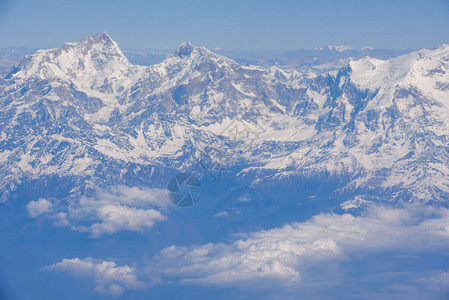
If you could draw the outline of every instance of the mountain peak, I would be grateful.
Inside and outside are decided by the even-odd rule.
[[[81,57],[93,52],[96,53],[101,53],[109,56],[110,57],[114,56],[122,58],[124,61],[128,61],[125,56],[116,42],[104,31],[103,31],[95,35],[89,36],[78,43],[72,45],[77,48],[81,51]]]
[[[94,41],[99,42],[111,42],[113,41],[109,35],[104,31],[101,32],[95,35],[91,36]]]
[[[193,51],[196,48],[188,41],[181,43],[178,47],[175,52],[177,56],[182,57],[186,56],[190,56]]]
[[[370,46],[366,46],[362,48],[361,47],[360,51],[370,51],[374,50],[374,48]]]
[[[81,41],[80,44],[82,45],[89,46],[89,47],[95,44],[99,44],[107,46],[111,46],[115,48],[118,48],[118,46],[106,32],[103,31],[95,35],[89,36]]]
[[[106,91],[113,93],[124,82],[129,81],[129,76],[133,76],[145,68],[135,68],[127,59],[120,49],[116,42],[105,32],[101,32],[95,35],[89,36],[77,43],[67,43],[58,48],[40,50],[28,57],[19,64],[15,73],[11,74],[9,78],[26,78],[33,76],[51,81],[55,78],[64,79],[76,83],[85,90],[97,90],[101,88]],[[109,80],[114,77],[114,82]]]
[[[124,54],[123,54],[118,45],[106,32],[103,31],[97,34],[89,36],[77,43],[65,43],[62,47],[48,50],[50,52],[55,52],[56,56],[72,51],[79,51],[79,57],[83,57],[92,51],[125,58]]]
[[[342,52],[349,50],[350,50],[354,49],[349,45],[337,45],[335,46],[329,45],[327,48],[332,51],[336,51],[341,53]]]
[[[439,50],[448,51],[449,49],[449,44],[443,43],[445,44],[441,44],[437,49]]]

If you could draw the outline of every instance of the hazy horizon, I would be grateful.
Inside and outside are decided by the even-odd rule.
[[[355,48],[365,47],[403,49],[434,48],[441,44],[449,42],[449,5],[445,0],[419,1],[334,1],[330,0],[310,1],[228,1],[224,3],[201,1],[184,2],[171,0],[163,2],[134,1],[128,2],[112,1],[80,1],[62,4],[54,0],[34,2],[30,0],[14,1],[5,0],[0,3],[0,39],[3,47],[52,48],[69,41],[76,42],[85,37],[105,30],[124,48],[173,49],[183,41],[187,40],[210,49],[219,48],[229,50],[233,49],[246,50],[281,50],[308,49],[316,46],[337,45],[351,45]]]

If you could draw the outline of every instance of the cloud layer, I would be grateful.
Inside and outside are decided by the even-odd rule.
[[[114,295],[122,293],[124,289],[136,289],[158,285],[178,288],[194,285],[210,288],[228,289],[239,288],[246,294],[257,298],[276,299],[281,295],[288,299],[296,299],[300,296],[307,298],[350,298],[356,295],[361,298],[420,299],[426,298],[439,299],[449,295],[449,271],[442,262],[449,260],[449,209],[421,206],[411,206],[397,208],[369,205],[367,209],[360,217],[347,214],[320,214],[304,222],[288,224],[280,228],[247,234],[243,237],[228,243],[212,243],[190,246],[170,246],[160,251],[145,261],[145,265],[140,267],[141,279],[137,279],[137,270],[126,266],[117,266],[114,262],[91,259],[66,259],[49,267],[50,270],[68,270],[72,273],[95,278],[97,292]]]
[[[50,202],[44,199],[37,201],[32,201],[27,204],[27,208],[31,217],[38,217],[46,212],[48,218],[53,218],[57,226],[67,226],[76,231],[89,232],[92,237],[98,237],[105,234],[112,234],[124,230],[141,232],[148,229],[152,228],[156,222],[164,221],[168,218],[161,213],[171,204],[166,191],[161,189],[157,189],[120,186],[111,187],[102,189],[98,188],[95,193],[94,197],[89,197],[83,196],[76,199],[70,199],[65,206],[57,205],[52,206]]]
[[[134,269],[126,265],[122,266],[117,266],[115,262],[98,260],[89,257],[84,259],[75,258],[71,259],[66,259],[45,268],[46,270],[53,271],[67,271],[75,275],[92,277],[95,281],[95,287],[94,291],[102,294],[114,296],[120,295],[126,289],[141,289],[145,287],[145,283],[138,281]]]
[[[185,284],[228,285],[246,285],[262,280],[273,282],[279,285],[300,287],[305,282],[310,282],[309,271],[319,266],[330,269],[330,265],[351,263],[353,257],[363,260],[370,256],[394,253],[412,255],[435,252],[446,253],[449,245],[449,210],[430,207],[389,208],[372,205],[364,215],[356,217],[349,214],[320,214],[305,222],[288,224],[281,228],[257,232],[228,244],[209,244],[186,247],[171,246],[161,251],[154,257],[148,261],[147,274],[156,281],[166,281]]]
[[[33,201],[29,202],[26,206],[28,212],[30,216],[34,218],[39,216],[50,211],[52,205],[48,200],[41,198],[37,201]]]

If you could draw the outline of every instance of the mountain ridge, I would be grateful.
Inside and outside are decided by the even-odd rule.
[[[386,195],[406,201],[443,201],[449,194],[449,174],[446,170],[447,146],[449,124],[445,121],[449,111],[446,105],[448,93],[448,48],[444,45],[434,50],[422,50],[387,60],[364,58],[351,62],[345,67],[328,72],[285,70],[275,67],[242,66],[232,60],[185,41],[161,63],[146,67],[131,65],[116,43],[104,32],[75,43],[66,44],[59,48],[40,51],[24,60],[0,87],[2,139],[1,166],[3,189],[11,192],[26,178],[37,180],[51,175],[68,176],[84,186],[120,184],[133,185],[153,180],[141,170],[166,168],[182,170],[191,168],[206,150],[225,150],[225,154],[212,159],[218,166],[229,157],[240,166],[235,176],[256,184],[261,181],[278,181],[285,177],[318,176],[342,176],[348,182],[337,188],[335,196],[347,193],[342,199],[356,195]],[[228,128],[245,135],[236,136]]]

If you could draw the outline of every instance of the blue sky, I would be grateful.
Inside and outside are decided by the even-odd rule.
[[[0,47],[21,46],[36,48],[54,47],[68,41],[76,41],[100,31],[107,31],[122,48],[144,48],[167,49],[175,48],[181,41],[189,40],[195,44],[212,48],[247,50],[287,50],[339,44],[350,44],[354,47],[362,47],[368,45],[378,48],[431,48],[443,43],[449,43],[449,1],[445,0],[415,1],[417,0],[373,1],[340,0],[296,1],[291,0],[277,1],[265,0],[193,1],[142,1],[88,0],[70,1],[48,0],[37,1],[31,0],[0,0]]]

